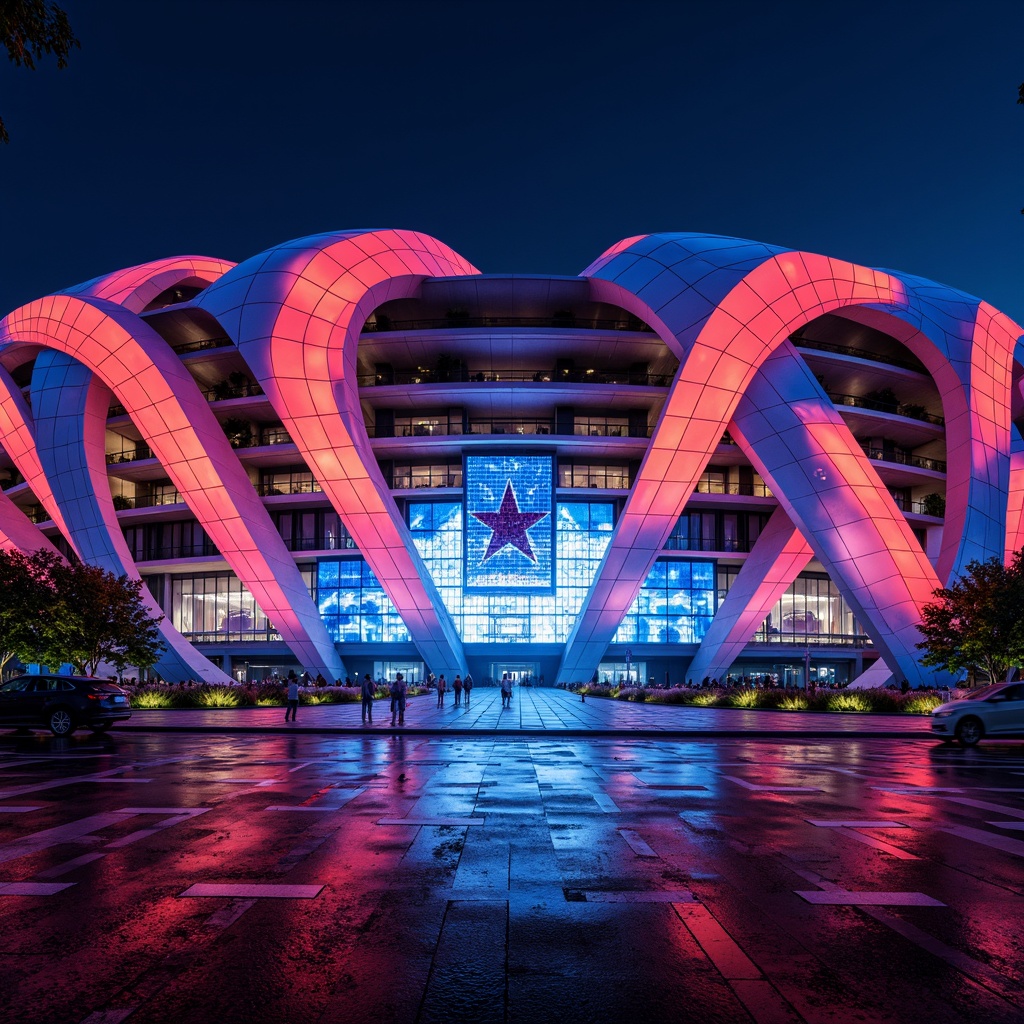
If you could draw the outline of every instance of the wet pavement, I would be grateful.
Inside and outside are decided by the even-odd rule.
[[[779,739],[455,735],[168,734],[115,732],[104,737],[0,734],[0,1021],[57,1024],[292,1022],[720,1022],[1020,1022],[1024,1013],[1024,798],[1024,744],[984,744],[972,750],[904,739],[795,737]]]
[[[444,706],[438,709],[434,693],[409,699],[403,732],[488,733],[496,735],[544,734],[551,732],[586,735],[650,734],[656,736],[755,735],[930,736],[929,717],[906,714],[792,712],[643,704],[591,697],[584,701],[577,694],[552,688],[517,688],[510,708],[502,709],[499,690],[494,687],[476,687],[469,705],[455,706],[452,695],[447,695]],[[283,708],[245,708],[210,710],[134,710],[130,722],[118,729],[238,732],[277,730],[292,732],[390,731],[391,716],[387,699],[375,701],[373,726],[362,726],[360,704],[300,706],[297,723],[285,725]]]

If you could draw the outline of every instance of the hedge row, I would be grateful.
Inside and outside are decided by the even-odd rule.
[[[266,706],[285,706],[287,699],[287,684],[283,682],[267,682],[233,685],[209,684],[141,684],[135,687],[125,687],[130,694],[131,706],[138,709],[259,707]],[[300,704],[307,705],[358,703],[362,697],[359,687],[328,686],[323,688],[299,687]],[[413,696],[423,691],[419,688],[410,687],[408,695]],[[380,690],[376,696],[381,699],[387,696],[386,690]]]
[[[925,715],[940,704],[964,693],[960,692],[910,691],[906,693],[889,689],[839,690],[821,689],[812,694],[802,690],[730,688],[696,689],[677,687],[666,689],[606,686],[597,684],[588,684],[577,689],[587,695],[614,699],[661,704],[753,709],[804,710],[831,712],[872,712],[905,713]]]

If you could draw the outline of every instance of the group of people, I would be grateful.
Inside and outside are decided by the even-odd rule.
[[[464,695],[465,699],[465,707],[469,708],[473,682],[472,676],[468,672],[464,678],[458,673],[451,686],[454,696],[454,707],[462,706]],[[436,687],[438,708],[444,708],[444,698],[449,688],[444,674],[434,679],[432,672],[428,677],[428,687],[432,683]]]

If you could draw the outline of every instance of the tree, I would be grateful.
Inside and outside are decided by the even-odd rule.
[[[37,0],[0,0],[0,40],[6,48],[9,59],[17,66],[35,70],[36,61],[50,54],[56,56],[58,69],[66,68],[70,49],[80,47],[80,43],[73,33],[64,10],[56,4]],[[0,142],[8,143],[10,137],[0,116]]]
[[[55,553],[43,550],[27,555],[17,550],[0,550],[0,678],[11,660],[17,657],[25,661],[34,661],[40,646],[41,629],[47,615],[52,596],[52,590],[48,581],[51,568],[61,560]]]
[[[118,576],[99,567],[76,561],[54,563],[48,575],[52,604],[41,631],[38,660],[51,666],[69,662],[78,674],[93,675],[101,661],[109,662],[120,670],[129,664],[145,669],[156,661],[163,649],[158,626],[163,617],[154,618],[142,599],[142,582],[124,575]]]
[[[916,646],[926,652],[921,659],[922,664],[944,668],[949,671],[980,670],[993,682],[1005,676],[1011,668],[1024,663],[1024,549],[1015,553],[1007,566],[995,557],[983,562],[973,561],[968,565],[966,574],[949,587],[936,590],[934,594],[937,600],[923,607],[920,630],[925,639]]]

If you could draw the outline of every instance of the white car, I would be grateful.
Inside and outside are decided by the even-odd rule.
[[[945,741],[957,738],[964,746],[972,746],[984,737],[1024,737],[1024,682],[993,684],[975,692],[964,698],[940,705],[931,712],[932,733]]]

